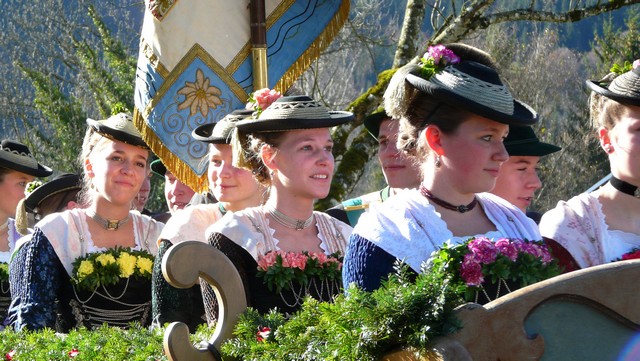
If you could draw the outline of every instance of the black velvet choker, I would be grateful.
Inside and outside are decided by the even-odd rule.
[[[460,213],[465,213],[472,210],[476,206],[478,202],[477,198],[474,197],[473,201],[467,205],[459,205],[457,206],[435,197],[422,183],[419,188],[422,195],[424,196],[432,202],[446,209],[456,211]]]
[[[637,198],[640,198],[640,190],[638,187],[626,182],[619,179],[612,175],[609,181],[612,186],[617,190],[625,194],[627,194],[633,196]]]

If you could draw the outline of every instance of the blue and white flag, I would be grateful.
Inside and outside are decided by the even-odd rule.
[[[225,0],[145,0],[145,13],[141,37],[136,79],[134,120],[145,140],[172,173],[192,188],[200,191],[206,189],[207,145],[191,138],[191,133],[197,126],[218,121],[233,110],[244,107],[250,93],[254,90],[251,53],[249,1]],[[267,64],[269,88],[285,92],[330,42],[346,21],[349,11],[349,0],[265,0],[267,36]]]

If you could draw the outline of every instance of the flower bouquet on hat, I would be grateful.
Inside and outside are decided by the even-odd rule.
[[[531,241],[503,238],[494,241],[485,237],[474,237],[461,244],[453,245],[446,244],[439,250],[435,252],[430,262],[430,269],[434,272],[440,272],[451,275],[451,279],[460,294],[468,301],[484,304],[519,288],[556,276],[561,273],[560,267],[547,248],[541,241]]]
[[[151,281],[154,256],[143,250],[139,251],[128,248],[117,247],[100,252],[92,253],[74,260],[71,280],[74,287],[75,297],[71,302],[74,315],[79,326],[83,325],[89,328],[100,326],[104,322],[123,327],[128,326],[131,321],[140,320],[144,327],[149,322],[151,299]]]

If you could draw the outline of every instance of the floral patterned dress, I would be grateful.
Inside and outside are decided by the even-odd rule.
[[[247,305],[263,313],[277,307],[280,312],[291,313],[298,310],[305,296],[310,296],[319,300],[329,301],[337,294],[343,292],[340,282],[326,282],[326,280],[313,280],[306,286],[292,284],[290,288],[284,289],[279,292],[269,289],[262,278],[258,277],[258,261],[270,251],[279,251],[278,240],[273,237],[274,231],[269,225],[269,220],[260,206],[227,215],[207,231],[209,235],[209,242],[215,247],[221,250],[232,262],[238,271],[243,281],[247,299]],[[350,226],[324,213],[314,212],[316,225],[319,231],[318,236],[321,242],[320,246],[326,255],[338,253],[343,255],[346,248],[346,242],[352,230]],[[203,289],[205,300],[205,309],[209,319],[215,319],[215,302],[208,288]]]
[[[556,242],[569,253],[579,268],[583,268],[608,263],[619,259],[624,254],[640,247],[640,235],[618,230],[609,229],[605,216],[602,211],[602,206],[598,199],[599,191],[587,194],[583,193],[567,201],[560,201],[555,208],[545,213],[540,221],[540,231],[543,237],[550,239]]]
[[[89,292],[76,290],[71,281],[72,264],[75,259],[90,253],[105,250],[94,246],[87,224],[84,212],[76,209],[49,215],[36,225],[33,235],[22,244],[18,244],[16,253],[10,265],[10,277],[12,300],[7,321],[17,330],[25,328],[35,330],[47,327],[63,333],[74,327],[83,326],[90,328],[106,323],[115,326],[126,327],[132,320],[149,325],[151,313],[151,296],[150,281],[129,279],[123,280],[118,284]],[[133,249],[146,251],[152,254],[157,254],[156,242],[163,225],[132,210],[131,214],[136,245]]]

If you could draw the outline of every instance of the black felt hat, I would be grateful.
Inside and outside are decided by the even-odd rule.
[[[43,201],[52,196],[63,192],[75,190],[79,191],[82,188],[80,178],[77,174],[66,173],[56,176],[49,181],[38,187],[26,196],[24,205],[27,211],[33,213],[35,210]]]
[[[515,100],[495,69],[480,63],[463,59],[458,63],[448,65],[427,80],[418,73],[410,73],[406,75],[406,80],[414,87],[440,101],[449,105],[462,108],[470,112],[504,124],[515,125],[531,125],[536,123],[538,119],[537,113],[525,103]]]
[[[586,84],[592,91],[623,104],[629,105],[640,106],[640,66],[635,66],[637,67],[616,77],[611,81],[605,80],[597,81],[587,80]]]
[[[253,114],[253,110],[245,109],[238,109],[227,115],[223,119],[216,123],[205,124],[200,126],[193,130],[192,137],[197,140],[207,143],[220,144],[230,144],[232,134],[238,121],[248,118]]]
[[[28,147],[20,142],[8,139],[4,139],[0,144],[0,167],[2,167],[14,170],[37,177],[45,177],[50,175],[54,172],[49,167],[39,164],[32,155]]]
[[[532,127],[528,126],[522,127],[511,127],[508,136],[504,141],[504,145],[507,151],[510,156],[544,156],[561,150],[563,148],[547,143],[541,142],[535,133]]]
[[[257,119],[245,119],[237,123],[237,129],[242,132],[246,133],[261,132],[282,131],[319,128],[327,128],[343,124],[354,119],[353,113],[344,111],[331,111],[318,102],[307,96],[286,96],[278,99],[262,112]]]
[[[132,145],[144,148],[149,149],[148,145],[143,141],[142,136],[133,123],[133,118],[129,115],[124,113],[120,113],[103,120],[96,120],[88,118],[86,121],[91,128],[98,133],[112,140],[119,141]]]
[[[153,173],[162,177],[164,177],[166,173],[167,170],[165,165],[164,165],[160,159],[156,159],[150,163],[150,168]]]
[[[392,118],[387,114],[383,108],[380,108],[368,116],[364,119],[363,123],[365,127],[371,136],[372,135],[377,140],[379,135],[380,126],[383,121]]]

